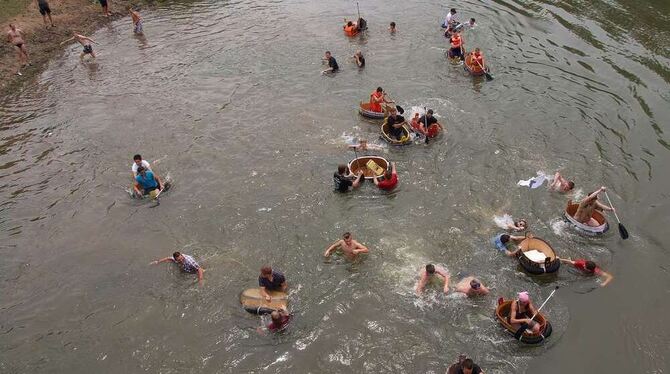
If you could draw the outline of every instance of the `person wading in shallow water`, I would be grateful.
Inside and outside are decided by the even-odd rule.
[[[22,76],[20,69],[26,65],[30,65],[28,61],[28,55],[27,51],[21,30],[17,28],[14,24],[9,24],[9,29],[7,33],[7,42],[10,43],[16,47],[17,55],[19,64],[19,68],[17,70],[16,75]]]
[[[92,39],[86,36],[78,34],[73,31],[73,37],[72,37],[62,42],[61,41],[61,45],[72,40],[76,40],[78,42],[83,46],[83,50],[80,56],[80,60],[82,60],[86,54],[90,54],[92,58],[95,58],[96,56],[93,50],[91,43],[99,44]]]
[[[357,258],[359,254],[364,253],[368,253],[369,251],[367,247],[354,240],[351,233],[347,232],[343,234],[342,239],[337,241],[327,248],[326,252],[324,253],[324,257],[328,258],[333,252],[339,248],[348,260],[353,260]]]
[[[49,4],[47,0],[36,0],[40,14],[42,15],[45,27],[48,27],[47,22],[47,16],[52,27],[55,27],[51,15],[51,10]]]
[[[347,166],[343,164],[338,165],[338,170],[333,176],[334,187],[335,191],[340,192],[348,192],[350,187],[354,189],[359,187],[363,179],[363,171],[360,172],[354,180],[351,176],[344,175],[347,171]]]

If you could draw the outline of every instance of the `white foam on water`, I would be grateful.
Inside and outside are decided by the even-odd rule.
[[[508,229],[510,224],[514,223],[513,217],[506,213],[504,214],[500,216],[495,216],[494,215],[493,220],[497,226],[503,229]]]

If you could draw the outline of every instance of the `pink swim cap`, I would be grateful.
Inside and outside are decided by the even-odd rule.
[[[527,291],[523,291],[523,292],[518,293],[518,298],[520,302],[527,303],[530,301],[529,293]]]

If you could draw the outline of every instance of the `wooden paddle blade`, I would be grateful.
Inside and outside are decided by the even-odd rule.
[[[628,239],[629,235],[628,231],[622,223],[619,223],[618,226],[619,232],[622,239],[624,240]]]
[[[515,332],[514,337],[515,339],[520,340],[524,332],[529,326],[527,323],[523,323],[519,329]]]

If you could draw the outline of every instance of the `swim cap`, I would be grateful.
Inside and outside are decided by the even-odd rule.
[[[530,301],[529,293],[527,291],[523,291],[523,292],[518,293],[518,298],[520,302],[527,303]]]

